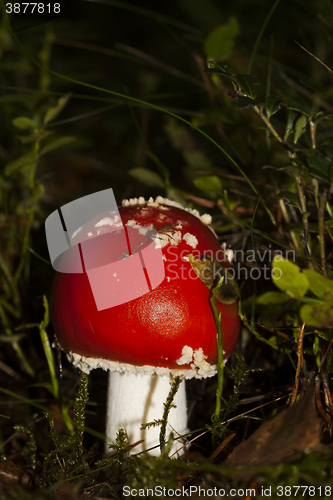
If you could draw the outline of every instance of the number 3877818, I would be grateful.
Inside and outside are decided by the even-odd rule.
[[[59,8],[61,7],[60,3],[40,3],[42,2],[37,3],[29,2],[25,3],[25,2],[20,3],[16,2],[17,3],[6,3],[6,13],[10,14],[14,13],[15,14],[34,14],[32,13],[41,14],[60,14],[61,9]]]

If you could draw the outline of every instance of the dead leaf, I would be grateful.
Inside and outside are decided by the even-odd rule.
[[[216,286],[221,277],[225,277],[222,284],[217,291],[216,296],[217,300],[224,304],[231,304],[237,301],[240,296],[238,285],[233,275],[233,269],[227,269],[222,263],[210,256],[205,257],[198,259],[189,253],[186,257],[189,261],[194,271],[201,280],[210,290]]]
[[[246,441],[235,447],[223,465],[233,467],[244,467],[244,470],[237,470],[233,476],[240,480],[249,481],[255,478],[256,472],[246,470],[247,467],[260,466],[271,466],[285,463],[290,461],[306,450],[315,451],[320,451],[325,447],[320,443],[321,435],[322,420],[318,415],[315,405],[314,398],[314,387],[310,387],[303,398],[297,403],[282,412],[275,418],[262,424]]]
[[[71,486],[64,484],[62,484],[56,491],[56,499],[59,500],[79,500],[80,497],[78,495]]]
[[[0,486],[9,487],[14,485],[18,485],[28,490],[33,489],[35,485],[34,482],[34,478],[32,474],[23,468],[15,464],[12,460],[8,459],[9,460],[0,460]]]

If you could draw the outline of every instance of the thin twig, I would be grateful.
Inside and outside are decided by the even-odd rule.
[[[327,408],[329,412],[331,417],[333,417],[333,403],[331,394],[328,382],[325,374],[324,373],[320,373],[320,375],[324,390],[325,401],[326,407]]]
[[[321,402],[320,395],[320,377],[318,374],[315,378],[315,394],[316,404],[318,411],[329,427],[333,428],[333,425],[331,419],[324,409]]]
[[[296,373],[295,377],[295,381],[293,389],[291,398],[290,405],[291,406],[295,403],[298,391],[299,383],[299,379],[301,372],[302,371],[304,362],[303,357],[303,343],[304,335],[305,323],[303,323],[301,327],[299,336],[298,341],[298,360]]]
[[[327,190],[324,190],[322,194],[319,198],[318,221],[319,244],[320,250],[321,265],[324,277],[327,277],[326,261],[325,252],[325,223],[324,219],[325,209],[327,197]]]
[[[326,68],[329,72],[333,74],[333,71],[325,64],[318,58],[316,56],[306,49],[300,44],[296,41],[297,45],[298,45],[310,55]]]
[[[223,440],[223,442],[216,448],[212,454],[208,459],[209,462],[213,462],[214,460],[217,456],[227,445],[231,440],[235,437],[236,433],[234,433],[232,434]]]
[[[320,373],[323,366],[325,362],[329,352],[333,345],[333,339],[331,339],[327,349],[321,361],[318,371]]]

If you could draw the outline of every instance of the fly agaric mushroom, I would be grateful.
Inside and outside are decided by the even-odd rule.
[[[185,379],[210,377],[217,373],[216,325],[210,301],[212,286],[216,281],[214,268],[225,273],[225,282],[219,290],[221,299],[215,301],[222,320],[224,359],[233,351],[239,335],[240,323],[237,311],[237,291],[226,271],[230,265],[215,234],[208,226],[211,220],[209,215],[200,216],[196,210],[185,209],[177,203],[158,197],[147,202],[142,198],[124,201],[118,212],[121,218],[102,214],[74,232],[93,236],[95,258],[100,260],[97,280],[109,282],[100,285],[100,295],[117,300],[117,286],[121,273],[107,274],[103,266],[111,253],[113,264],[128,266],[131,258],[140,257],[147,289],[132,272],[127,274],[127,290],[131,290],[136,298],[123,301],[112,307],[97,307],[89,269],[82,274],[56,273],[51,294],[51,315],[57,338],[73,363],[86,373],[99,367],[109,371],[106,436],[113,441],[119,428],[125,428],[130,443],[144,440],[134,451],[141,451],[157,445],[159,430],[156,426],[140,430],[141,425],[162,417],[163,407],[170,389],[170,375],[183,377],[174,401],[176,408],[171,409],[168,421],[170,431],[180,435],[187,431]],[[100,231],[116,221],[126,232],[128,251],[111,250],[110,241],[100,236]],[[164,266],[165,275],[158,286],[152,285],[154,278],[149,259],[141,258],[150,243],[152,252],[159,250]],[[134,230],[142,237],[133,247]],[[113,247],[119,233],[120,229],[113,234]],[[173,451],[182,447],[175,442]],[[151,453],[160,453],[156,447]],[[72,240],[75,244],[76,233]]]

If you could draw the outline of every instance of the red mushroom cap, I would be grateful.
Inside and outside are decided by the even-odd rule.
[[[97,309],[93,292],[86,272],[80,274],[56,273],[51,294],[51,315],[56,334],[63,349],[71,353],[77,365],[86,370],[99,366],[123,372],[124,367],[137,370],[151,370],[161,374],[169,371],[175,374],[183,374],[186,378],[212,376],[216,371],[217,352],[216,339],[217,330],[210,301],[211,291],[196,274],[189,261],[188,255],[193,255],[198,259],[209,253],[226,267],[230,267],[219,242],[212,230],[200,220],[198,216],[177,206],[164,203],[151,202],[119,207],[119,213],[128,238],[128,231],[136,227],[156,229],[154,240],[161,246],[166,276],[161,283],[147,293],[127,302],[101,310]],[[228,357],[234,348],[239,336],[240,322],[237,310],[237,302],[225,304],[215,300],[222,319],[224,358]],[[101,227],[101,222],[96,223],[96,219],[79,230],[96,236],[96,226]],[[112,251],[106,238],[99,250],[103,257]],[[93,240],[103,242],[98,235]],[[146,237],[145,246],[152,242]],[[121,255],[125,260],[128,255]]]

